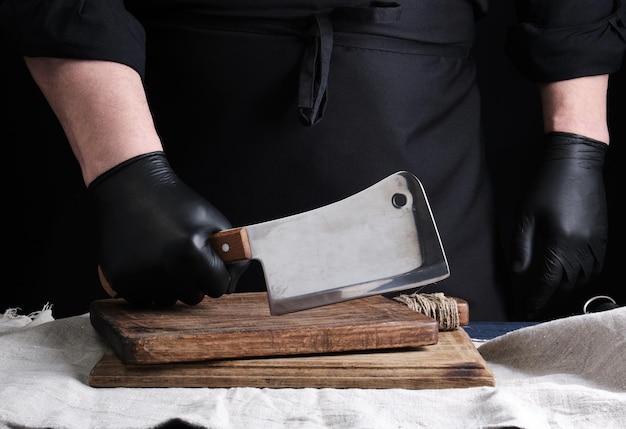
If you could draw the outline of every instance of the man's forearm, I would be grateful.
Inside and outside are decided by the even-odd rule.
[[[597,75],[544,84],[540,85],[543,110],[544,128],[546,132],[555,131],[568,132],[582,135],[609,144],[609,134],[607,120],[607,103],[608,75]]]
[[[161,142],[155,128],[140,76],[134,69],[120,63],[101,61],[49,58],[24,58],[33,77],[51,106],[62,126],[81,168],[85,184],[89,184],[97,176],[123,161],[140,154],[162,150]]]

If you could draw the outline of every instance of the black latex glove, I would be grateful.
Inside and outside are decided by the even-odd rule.
[[[527,317],[532,319],[556,293],[563,294],[571,293],[574,288],[584,286],[602,270],[606,247],[608,230],[607,207],[603,176],[603,167],[607,144],[578,135],[559,132],[552,132],[545,135],[543,160],[530,193],[524,204],[513,238],[513,272],[520,274],[528,270],[535,258],[541,275],[536,279],[537,289],[531,293],[526,306]]]
[[[155,152],[133,158],[117,166],[100,176],[90,184],[89,189],[95,220],[98,262],[106,280],[119,296],[134,304],[147,305],[153,302],[160,305],[171,305],[178,300],[191,305],[199,303],[205,296],[218,297],[233,290],[239,275],[248,267],[246,263],[226,266],[206,241],[212,233],[232,227],[226,218],[203,198],[181,181],[171,168],[163,152]]]

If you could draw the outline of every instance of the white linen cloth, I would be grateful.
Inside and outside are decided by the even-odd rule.
[[[575,316],[517,330],[480,344],[478,348],[496,377],[496,386],[459,389],[407,390],[399,389],[374,389],[142,388],[93,388],[88,385],[89,372],[101,357],[107,346],[92,327],[87,315],[54,320],[44,310],[29,323],[14,316],[0,319],[0,428],[115,428],[192,427],[217,429],[346,428],[506,428],[511,427],[536,429],[581,428],[626,429],[626,307],[611,311]]]

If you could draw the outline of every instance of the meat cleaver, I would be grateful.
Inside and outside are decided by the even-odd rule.
[[[226,263],[252,259],[259,260],[263,269],[271,315],[278,315],[368,296],[416,288],[448,278],[449,267],[435,222],[421,182],[412,173],[400,171],[351,196],[328,205],[295,215],[247,226],[220,231],[209,238],[212,247]]]

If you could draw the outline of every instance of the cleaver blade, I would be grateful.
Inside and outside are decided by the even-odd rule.
[[[400,171],[353,195],[328,205],[295,215],[241,227],[236,227],[213,234],[209,239],[211,246],[227,264],[253,258],[261,263],[266,284],[271,315],[284,314],[368,296],[416,288],[447,278],[450,274],[445,252],[422,184],[412,173]]]

